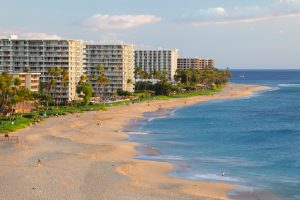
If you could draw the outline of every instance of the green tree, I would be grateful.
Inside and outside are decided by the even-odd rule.
[[[63,70],[61,73],[61,80],[60,95],[60,100],[62,103],[62,99],[63,93],[65,90],[66,86],[68,86],[69,82],[69,74],[68,70]]]
[[[14,81],[14,86],[18,88],[21,86],[21,79],[19,78],[15,78]]]
[[[3,72],[0,76],[0,109],[9,111],[10,115],[10,117],[11,121],[14,113],[14,106],[18,103],[23,102],[29,100],[31,100],[32,96],[31,92],[27,89],[23,87],[20,87],[21,83],[20,79],[18,78],[14,78],[6,72]]]
[[[96,78],[97,86],[98,95],[100,96],[101,94],[101,84],[102,86],[105,82],[104,77],[105,79],[104,71],[104,67],[102,65],[98,65],[96,69],[97,77],[98,78],[94,77]]]
[[[92,96],[93,92],[93,88],[91,84],[86,82],[83,83],[79,84],[78,84],[76,88],[76,91],[79,96],[79,97],[83,98],[85,104],[87,104],[90,100]]]
[[[103,75],[102,75],[98,76],[98,77],[97,81],[99,85],[103,85],[104,89],[104,90],[103,94],[106,95],[107,89],[108,84],[110,83],[110,79],[107,77]]]
[[[30,68],[29,67],[25,67],[23,71],[26,73],[30,72]]]
[[[87,80],[87,76],[85,75],[81,75],[80,79],[78,83],[78,84],[82,84],[83,83]]]

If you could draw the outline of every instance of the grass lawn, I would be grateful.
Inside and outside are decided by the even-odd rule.
[[[197,91],[193,92],[183,93],[172,95],[171,95],[168,97],[175,98],[185,98],[198,96],[202,96],[206,95],[208,96],[213,94],[217,92],[219,92],[223,89],[220,87],[218,88],[216,88],[212,90],[207,90]]]
[[[1,118],[0,121],[0,135],[2,132],[2,134],[6,133],[13,132],[26,127],[34,123],[34,119],[30,119],[22,117],[15,120],[14,119],[13,125],[10,121],[9,118]]]

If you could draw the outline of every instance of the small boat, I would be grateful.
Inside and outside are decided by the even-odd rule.
[[[239,76],[241,77],[239,78],[244,79],[245,77],[245,75],[243,74]]]

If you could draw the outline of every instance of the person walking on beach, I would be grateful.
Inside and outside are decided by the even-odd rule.
[[[41,161],[42,160],[38,159],[38,164],[39,168],[41,165]]]

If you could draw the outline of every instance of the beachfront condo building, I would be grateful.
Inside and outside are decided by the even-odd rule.
[[[28,72],[35,73],[40,73],[40,86],[42,91],[50,93],[53,99],[61,101],[72,101],[77,99],[76,89],[76,85],[85,71],[85,68],[83,63],[84,49],[84,43],[80,40],[34,40],[20,39],[16,36],[11,36],[8,38],[0,39],[0,71],[6,71],[10,73]]]
[[[167,75],[167,79],[170,81],[174,80],[174,76],[176,72],[177,68],[178,50],[176,49],[172,49],[170,50],[136,50],[135,53],[135,68],[139,67],[144,71],[150,74],[156,71],[160,72],[165,71]]]
[[[87,80],[92,84],[95,96],[110,96],[117,93],[118,89],[126,91],[133,92],[134,90],[134,46],[130,44],[126,45],[110,45],[90,44],[85,45],[85,60]],[[101,75],[109,79],[101,79]]]
[[[32,92],[39,92],[39,88],[40,78],[41,73],[24,72],[20,72],[18,73],[11,73],[10,76],[11,74],[13,78],[19,78],[21,83],[20,86],[20,87],[24,87],[31,91]]]
[[[213,59],[200,59],[200,64],[204,70],[205,67],[211,68],[215,68],[215,60]]]
[[[194,58],[178,58],[177,64],[177,68],[180,69],[187,70],[189,69],[202,70],[206,67],[211,68],[215,68],[215,60],[213,59],[203,59],[196,57]]]

